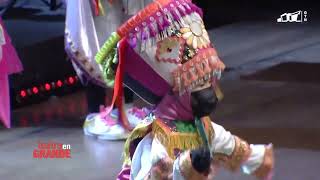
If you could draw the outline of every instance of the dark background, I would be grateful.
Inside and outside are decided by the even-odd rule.
[[[29,102],[22,103],[17,98],[21,89],[25,89],[48,82],[54,82],[60,79],[63,79],[69,76],[75,75],[73,68],[64,51],[64,39],[63,35],[64,31],[64,6],[56,10],[50,10],[49,6],[44,14],[43,5],[39,0],[32,0],[28,3],[36,5],[26,7],[20,4],[24,2],[18,0],[13,7],[9,8],[3,16],[5,24],[24,66],[24,70],[22,74],[18,74],[11,76],[11,87],[12,101],[15,108],[32,102],[35,98]],[[276,19],[282,14],[288,12],[294,12],[300,10],[307,11],[309,22],[318,23],[320,6],[315,2],[310,0],[306,1],[297,0],[293,1],[285,0],[280,1],[272,0],[217,0],[198,0],[193,1],[202,8],[204,13],[204,20],[208,29],[216,28],[225,25],[245,21],[268,21],[276,23]],[[82,87],[78,86],[72,89],[66,88],[57,92],[53,92],[54,95],[62,95]],[[28,28],[32,33],[32,28],[37,29],[42,28],[44,32],[36,31],[33,33],[20,34],[24,30],[17,30],[17,28]],[[36,97],[40,100],[45,99],[52,94],[46,94],[41,97]],[[56,24],[55,28],[45,27],[49,24]],[[19,23],[13,23],[11,22],[21,21],[25,22],[20,27]],[[41,35],[42,40],[36,40]],[[54,13],[58,11],[61,13]]]

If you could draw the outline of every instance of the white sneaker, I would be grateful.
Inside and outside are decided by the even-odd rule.
[[[117,119],[114,119],[110,117],[106,117],[109,118],[106,120],[102,119],[100,114],[98,114],[93,117],[94,121],[91,126],[88,126],[87,131],[90,133],[88,134],[93,134],[97,136],[98,136],[105,133],[109,132],[111,126],[116,125],[117,123]]]
[[[108,107],[107,107],[104,112],[102,109],[100,113],[93,113],[88,115],[84,123],[83,128],[84,134],[88,136],[93,136],[99,138],[97,139],[106,140],[122,140],[127,138],[128,137],[130,132],[120,125],[118,123],[118,110],[116,109],[112,110],[112,112],[108,115],[104,113]],[[150,111],[146,108],[139,109],[139,108],[134,107],[133,108],[131,104],[125,104],[126,114],[131,127],[135,127],[140,123],[142,122],[144,118],[148,115]]]
[[[105,122],[104,119],[101,118],[102,114],[103,113],[92,113],[88,115],[87,116],[84,123],[83,128],[84,134],[88,136],[96,136],[104,133],[109,131],[111,125],[115,125],[117,122],[118,117],[116,112],[113,111],[111,112],[112,116],[105,117],[107,118]]]
[[[97,136],[98,139],[103,140],[124,140],[128,138],[130,133],[129,131],[128,131],[120,125],[118,124],[111,126],[110,127],[108,131],[108,132],[103,133]]]
[[[94,126],[95,116],[96,116],[100,113],[92,113],[88,115],[87,116],[83,125],[83,130],[85,135],[90,136],[95,136],[94,134],[90,133],[89,129],[93,126]]]

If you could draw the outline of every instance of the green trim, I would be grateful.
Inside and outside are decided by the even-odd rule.
[[[103,77],[105,82],[108,87],[114,87],[115,77],[116,72],[115,71],[112,67],[116,66],[117,62],[118,64],[117,49],[117,44],[119,41],[121,37],[115,32],[113,32],[109,38],[104,44],[96,55],[95,58],[96,62],[101,65],[103,72]]]
[[[116,66],[117,62],[118,62],[117,55],[117,49],[115,48],[113,48],[109,53],[106,58],[101,64],[103,72],[103,77],[105,82],[108,87],[113,87],[114,85],[115,80],[115,76],[116,72],[115,71],[112,67]]]
[[[121,37],[115,32],[113,32],[107,41],[106,41],[97,54],[96,53],[95,59],[98,64],[102,64],[103,61],[105,61],[110,52],[114,49],[119,41],[120,41]]]
[[[193,133],[197,132],[197,130],[194,124],[195,123],[190,122],[175,120],[174,123],[176,127],[176,131],[182,133]]]

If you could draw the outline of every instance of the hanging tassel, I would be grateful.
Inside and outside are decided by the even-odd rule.
[[[185,6],[186,12],[187,14],[191,14],[193,12],[191,8],[187,3],[183,3],[184,8]]]
[[[222,101],[222,100],[224,97],[224,95],[218,83],[216,81],[214,88],[215,93],[218,100],[218,101]]]
[[[178,6],[178,9],[182,17],[186,16],[187,15],[186,10],[181,4]]]
[[[166,27],[170,26],[170,22],[166,14],[163,12],[163,17],[162,15],[163,19],[163,26]]]
[[[211,55],[213,56],[209,57],[208,61],[209,60],[210,67],[213,69],[217,68],[218,67],[220,66],[218,64],[220,60],[219,59],[217,55]]]
[[[204,64],[204,70],[205,74],[209,73],[213,70],[210,68],[210,66],[207,58],[206,60],[203,61],[205,61]]]
[[[148,26],[150,34],[150,37],[155,37],[157,34],[156,30],[151,23],[148,25]]]
[[[164,31],[164,27],[162,19],[159,17],[157,20],[158,29],[161,33],[162,32]]]
[[[190,73],[191,79],[190,77],[191,81],[195,81],[199,78],[198,77],[194,71],[192,70],[194,69],[190,69]]]
[[[191,84],[191,80],[187,77],[187,73],[185,72],[181,75],[184,83],[184,86],[187,87]]]
[[[136,37],[132,37],[131,39],[130,37],[129,43],[132,48],[135,48],[137,44],[137,38]]]
[[[143,41],[147,40],[148,36],[147,33],[147,29],[143,30],[143,32],[141,34],[141,40]]]
[[[148,32],[148,29],[146,28],[144,28],[141,33],[141,52],[145,51],[147,47]]]
[[[171,15],[172,15],[175,21],[179,21],[181,17],[179,16],[176,10],[177,9],[172,9],[171,11]]]
[[[205,74],[203,70],[202,63],[194,65],[196,66],[197,73],[199,77],[203,77]]]

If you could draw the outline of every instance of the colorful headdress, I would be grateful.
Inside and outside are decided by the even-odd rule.
[[[216,51],[212,46],[207,32],[202,19],[202,11],[189,0],[155,0],[122,25],[107,41],[96,56],[96,61],[102,65],[105,72],[110,72],[106,79],[109,84],[113,80],[111,75],[113,71],[111,69],[113,63],[119,63],[116,71],[120,73],[115,76],[120,76],[121,72],[126,72],[132,79],[137,81],[149,90],[160,96],[164,95],[162,89],[172,90],[181,94],[195,90],[200,87],[212,82],[213,79],[218,79],[225,66],[219,59]],[[123,83],[116,80],[124,80],[122,78],[116,78],[115,83]],[[115,57],[119,57],[119,62],[115,61]],[[129,68],[126,64],[130,64]],[[140,73],[146,71],[145,73]],[[144,79],[149,78],[149,80]],[[129,88],[134,89],[134,87]]]

